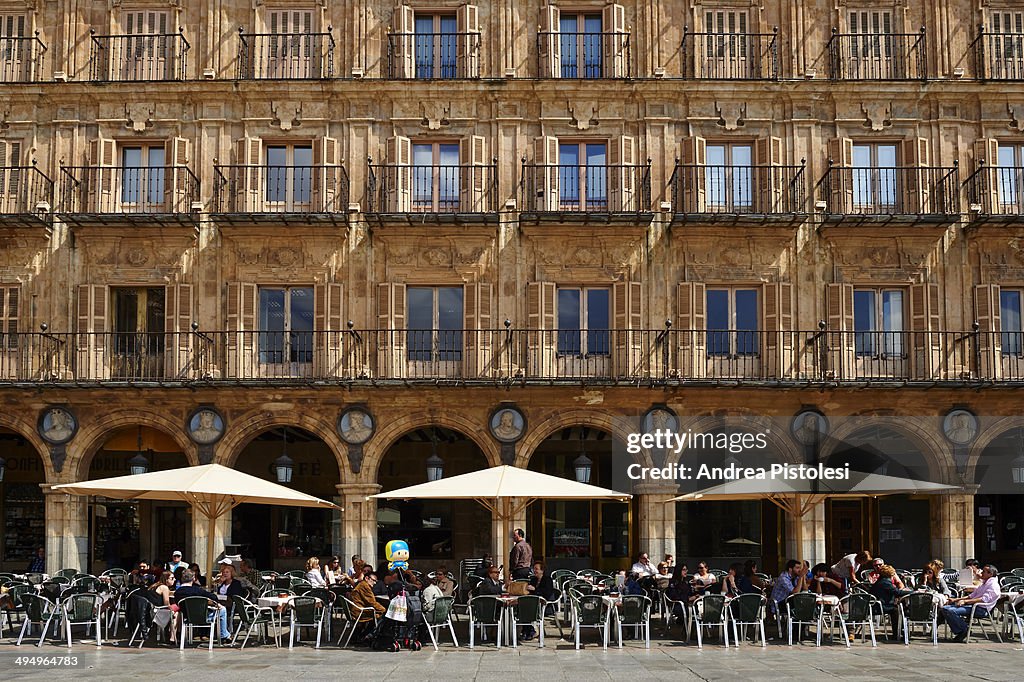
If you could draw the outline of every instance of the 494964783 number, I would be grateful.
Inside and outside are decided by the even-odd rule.
[[[37,667],[73,667],[78,665],[78,656],[17,656],[14,662],[16,666]]]

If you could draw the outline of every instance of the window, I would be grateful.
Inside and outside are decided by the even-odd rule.
[[[998,78],[1019,78],[1024,77],[1024,12],[1002,11],[993,11],[990,16],[991,20],[987,29],[992,34],[990,46],[992,53],[992,76]]]
[[[559,143],[559,202],[562,210],[571,211],[602,210],[608,207],[607,176],[607,145],[603,143]]]
[[[748,17],[747,12],[740,10],[719,10],[705,12],[705,29],[708,34],[705,46],[705,73],[713,76],[736,75],[747,75],[746,64],[749,58]]]
[[[259,287],[259,352],[260,362],[265,364],[308,363],[312,361],[312,340],[314,325],[314,299],[312,287]]]
[[[407,287],[407,349],[409,361],[438,362],[458,362],[462,360],[464,316],[463,287]]]
[[[306,78],[315,77],[319,74],[320,46],[318,38],[314,36],[314,12],[310,10],[271,10],[267,12],[266,25],[270,35],[267,47],[267,64],[265,78]]]
[[[15,349],[17,345],[18,322],[19,312],[20,286],[0,286],[0,337],[4,340],[0,344],[0,348]]]
[[[164,351],[165,311],[165,287],[149,287],[147,288],[111,288],[113,318],[112,323],[113,338],[115,352],[120,355],[160,354]]]
[[[268,145],[266,149],[266,202],[282,205],[287,209],[310,204],[313,165],[313,151],[311,145]]]
[[[1021,213],[1021,200],[1024,195],[1022,184],[1024,180],[1024,146],[1018,145],[1004,145],[1000,144],[998,148],[998,166],[996,179],[998,200],[1001,213]]]
[[[416,14],[414,23],[415,37],[415,60],[416,78],[429,79],[433,78],[452,79],[457,77],[457,45],[458,35],[457,19],[455,15],[426,15]]]
[[[891,212],[895,207],[897,200],[897,146],[893,144],[854,144],[852,150],[853,167],[852,174],[854,208],[860,212],[871,213]]]
[[[460,145],[456,143],[426,143],[412,145],[412,180],[413,184],[412,207],[414,211],[425,212],[452,212],[458,210],[460,195]]]
[[[0,82],[6,83],[27,80],[30,75],[28,68],[31,56],[31,45],[25,40],[27,19],[26,15],[16,14],[0,15]]]
[[[558,288],[557,293],[557,353],[561,355],[596,355],[605,356],[610,354],[610,293],[608,288]]]
[[[854,309],[855,353],[861,357],[902,357],[904,353],[904,291],[897,289],[854,289]]]
[[[121,199],[122,204],[143,205],[141,204],[164,205],[166,151],[164,146],[150,146],[123,147],[121,156],[122,166]]]
[[[559,32],[562,78],[575,78],[596,79],[602,77],[602,14],[570,14],[562,13],[559,20]]]
[[[706,293],[707,352],[709,356],[730,357],[759,355],[758,333],[759,325],[758,290],[753,288],[708,288]]]
[[[750,210],[752,206],[751,174],[752,170],[752,147],[748,144],[706,144],[706,156],[705,181],[708,207],[717,212],[745,212]]]
[[[1000,296],[1001,351],[1005,355],[1019,356],[1024,355],[1024,345],[1022,345],[1022,300],[1022,289],[1001,289]]]

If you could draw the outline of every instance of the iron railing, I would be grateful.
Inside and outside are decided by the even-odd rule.
[[[983,24],[972,44],[976,60],[976,73],[978,78],[986,80],[1024,80],[1024,33],[1016,32],[986,32]]]
[[[349,180],[344,166],[306,165],[215,165],[214,213],[259,214],[316,214],[347,213],[349,198]]]
[[[366,187],[367,213],[492,213],[497,211],[498,190],[497,160],[493,159],[490,165],[405,165],[368,163],[368,179]]]
[[[651,210],[650,159],[644,164],[595,165],[529,164],[523,158],[520,184],[521,196],[521,210],[529,212],[572,213],[626,213],[647,212]]]
[[[15,83],[28,83],[42,80],[43,58],[47,48],[40,40],[37,32],[32,36],[8,36],[0,37],[0,83],[8,84]]]
[[[972,212],[976,210],[983,216],[1024,216],[1024,167],[1018,166],[1007,167],[986,165],[984,161],[980,161],[974,173],[965,180]]]
[[[14,166],[0,167],[0,216],[32,216],[44,219],[48,217],[52,210],[53,204],[54,182],[35,166]]]
[[[188,79],[187,60],[190,44],[183,35],[183,28],[179,28],[179,32],[170,34],[98,35],[91,30],[90,77],[92,81],[179,81]]]
[[[830,77],[833,80],[927,80],[927,57],[925,28],[921,27],[920,32],[911,34],[871,33],[841,34],[834,27],[828,46]]]
[[[764,165],[753,166],[682,164],[677,160],[670,182],[673,212],[681,214],[791,214],[806,212],[806,183],[804,162],[798,166]]]
[[[830,160],[828,169],[820,184],[827,213],[837,215],[960,215],[960,186],[957,163],[952,167],[898,166],[848,167],[833,166]]]
[[[691,33],[687,26],[684,30],[681,48],[683,79],[775,80],[779,79],[779,51],[778,28],[774,27],[770,34],[750,33]]]
[[[326,33],[291,33],[247,34],[239,27],[239,45],[237,65],[237,78],[242,79],[329,79],[334,77],[334,58],[335,42],[331,32],[333,28],[329,27]]]
[[[454,79],[479,77],[481,38],[480,32],[440,32],[418,33],[388,33],[387,71],[389,79]]]
[[[62,167],[62,193],[61,212],[67,214],[189,214],[199,197],[199,180],[188,167],[174,165],[151,166],[102,166]]]
[[[677,329],[668,326],[654,330],[541,330],[521,329],[477,330],[455,329],[392,330],[384,329],[293,332],[276,332],[74,333],[0,333],[0,383],[207,382],[415,381],[500,382],[731,382],[805,384],[875,383],[945,383],[955,385],[1024,382],[1024,336],[1021,332],[809,331],[785,331]]]
[[[601,32],[537,32],[538,75],[542,78],[585,79],[632,78],[630,32]]]

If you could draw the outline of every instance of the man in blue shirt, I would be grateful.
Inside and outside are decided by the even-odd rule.
[[[182,552],[179,550],[175,550],[172,554],[172,560],[166,564],[166,570],[173,573],[180,567],[188,569],[188,564],[182,560]]]
[[[788,560],[785,569],[776,580],[771,595],[771,601],[776,605],[776,613],[781,613],[781,605],[789,596],[809,589],[809,580],[804,571],[804,563],[797,560]]]
[[[216,595],[199,586],[195,585],[195,575],[193,571],[186,569],[182,574],[182,584],[174,592],[175,599],[179,602],[186,597],[198,596],[207,598],[212,604],[217,606],[217,613],[208,612],[207,622],[212,622],[215,617],[219,618],[220,628],[220,636],[223,643],[229,643],[231,637],[227,622],[227,611],[225,607],[219,604]]]
[[[31,560],[27,570],[28,573],[45,573],[45,552],[43,547],[37,548],[35,556]]]

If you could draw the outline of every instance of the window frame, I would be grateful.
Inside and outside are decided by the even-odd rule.
[[[450,80],[459,78],[458,42],[460,35],[458,29],[458,14],[455,10],[414,11],[413,20],[413,33],[414,75],[416,79],[427,80],[431,79]],[[429,54],[429,60],[421,60],[421,47],[425,47],[419,36],[430,36]],[[430,33],[419,33],[419,22],[420,18],[432,20],[432,29]],[[451,31],[444,31],[445,20],[451,20]],[[422,74],[420,68],[429,69],[429,75]],[[450,57],[449,62],[444,59]]]
[[[851,146],[851,176],[853,211],[860,213],[890,213],[896,211],[902,203],[901,160],[901,145],[899,141],[886,140],[870,141],[854,140]],[[879,161],[879,151],[890,147],[893,152],[893,163],[884,165]],[[858,165],[857,159],[858,149],[868,149],[869,165]],[[892,202],[885,202],[889,197]]]
[[[1000,308],[1000,348],[1002,356],[1024,358],[1024,287],[1014,287],[1001,287],[999,292],[1000,296],[999,304]],[[1015,295],[1017,299],[1016,304],[1016,328],[1008,329],[1007,307],[1004,303],[1004,296]]]
[[[117,157],[120,161],[121,175],[119,201],[121,206],[130,207],[148,212],[154,207],[165,207],[167,202],[166,192],[167,188],[167,144],[155,142],[132,142],[117,145]],[[128,165],[127,152],[139,150],[139,165]],[[151,154],[157,150],[162,156],[162,162],[154,166]]]
[[[462,363],[465,354],[466,310],[465,286],[448,284],[434,285],[424,284],[406,285],[406,361],[411,362],[444,363]],[[412,294],[416,291],[431,291],[431,323],[428,329],[413,326],[412,321],[414,308]],[[458,292],[460,311],[460,324],[454,328],[442,327],[442,316],[441,293],[446,290]],[[428,338],[424,332],[429,332],[429,349],[425,348]]]
[[[602,139],[568,139],[558,138],[557,178],[559,210],[575,212],[599,212],[609,210],[609,152],[613,141]],[[563,164],[562,159],[563,148],[576,147],[577,164]],[[592,147],[603,147],[603,163],[590,165],[589,150]],[[596,192],[591,192],[591,187],[597,187]],[[574,198],[572,195],[572,189],[576,190]],[[569,169],[576,169],[574,173]]]
[[[732,359],[761,356],[760,338],[764,329],[762,292],[763,286],[748,284],[737,284],[735,285],[710,285],[705,287],[705,349],[707,357]],[[739,329],[738,317],[740,313],[737,295],[743,292],[753,292],[755,306],[754,317],[756,325],[754,329]],[[713,328],[710,320],[712,315],[712,305],[711,294],[725,291],[726,297],[726,315],[728,322],[726,329]]]
[[[304,212],[309,210],[313,203],[314,182],[313,177],[316,168],[315,145],[312,141],[271,141],[263,141],[262,157],[265,171],[263,185],[263,200],[267,206],[278,212],[282,207],[288,212]],[[271,151],[283,149],[285,154],[285,163],[281,164],[271,163],[270,159]],[[296,150],[308,150],[310,164],[295,164]],[[276,188],[272,193],[272,182],[281,175],[283,170],[284,182],[283,195],[281,188]]]
[[[996,199],[1000,212],[1004,214],[1024,214],[1024,143],[1012,143],[1004,144],[998,140],[997,147],[997,161],[995,169]],[[1005,149],[1011,157],[1009,166],[1003,163]]]
[[[455,213],[461,208],[462,170],[461,158],[462,152],[462,140],[418,140],[410,143],[410,208],[413,213]],[[430,147],[431,157],[431,164],[421,164],[416,162],[417,148]],[[442,151],[451,152],[450,147],[454,147],[454,164],[446,163],[442,164]],[[426,171],[429,167],[430,200],[420,199],[420,189],[426,189],[428,176]]]
[[[316,328],[315,287],[311,285],[295,284],[269,284],[257,286],[257,299],[256,324],[258,337],[257,350],[258,361],[261,366],[277,366],[301,364],[311,364],[313,360],[313,338]],[[265,291],[278,291],[283,293],[284,307],[282,314],[284,322],[281,330],[265,329],[263,295]],[[292,291],[306,291],[310,302],[310,330],[293,329],[294,312],[292,308],[293,299]],[[275,348],[270,348],[270,341],[276,336],[280,336],[280,345]],[[268,359],[272,354],[276,354],[273,359]]]
[[[725,212],[748,213],[752,211],[754,206],[754,190],[753,169],[755,165],[756,146],[754,141],[712,141],[705,142],[705,174],[704,180],[707,207],[715,212]],[[724,164],[710,163],[711,150],[719,147],[723,149]],[[735,164],[733,154],[740,149],[746,149],[748,153],[748,162],[744,164]],[[744,195],[740,197],[741,201],[737,201],[737,194]],[[715,177],[717,172],[721,172],[721,176]],[[716,202],[716,197],[722,200]]]
[[[590,80],[600,79],[604,77],[604,36],[607,29],[604,24],[604,18],[600,10],[586,9],[570,9],[559,12],[559,52],[560,56],[559,71],[560,78]],[[586,31],[587,19],[597,20],[599,28],[597,32]],[[563,31],[563,24],[568,21],[575,21],[576,31]]]
[[[108,292],[110,316],[109,320],[113,350],[116,355],[138,355],[142,353],[149,355],[161,355],[165,349],[166,319],[166,307],[167,303],[165,286],[140,285],[142,286],[110,286]],[[130,292],[136,296],[134,325],[122,325],[121,304],[128,301],[121,296],[125,296]],[[158,294],[158,301],[151,300],[152,294]],[[151,323],[156,326],[151,330]],[[129,330],[128,326],[135,327]]]
[[[611,287],[599,285],[557,285],[555,293],[556,357],[609,357],[611,353],[611,329],[613,324],[612,311],[613,292]],[[563,328],[561,324],[562,313],[560,303],[563,292],[578,292],[578,326],[574,328]],[[591,328],[592,292],[602,292],[607,297],[605,314],[608,323],[604,329]]]
[[[891,285],[854,285],[853,290],[853,313],[854,353],[857,358],[904,359],[908,357],[909,301],[909,291],[906,287]],[[886,328],[885,295],[898,293],[900,297],[900,314],[898,318],[900,324],[899,329]],[[867,329],[861,329],[858,323],[858,296],[870,292],[872,296],[871,326]]]

